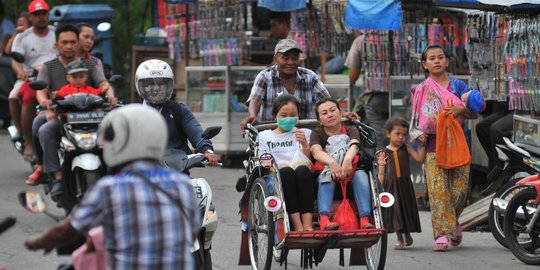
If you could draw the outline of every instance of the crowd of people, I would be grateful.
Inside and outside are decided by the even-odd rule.
[[[157,162],[163,159],[169,149],[178,149],[190,154],[192,148],[205,155],[211,165],[217,165],[219,157],[214,151],[211,141],[202,138],[201,125],[186,105],[171,100],[174,77],[171,67],[161,60],[149,60],[138,66],[134,80],[142,104],[128,105],[108,113],[99,128],[99,140],[103,148],[103,159],[114,175],[103,177],[88,193],[67,218],[38,237],[27,240],[25,244],[30,249],[47,251],[67,243],[97,226],[103,226],[111,268],[129,268],[135,266],[164,269],[189,269],[193,263],[189,250],[198,230],[194,201],[188,175],[160,167]],[[278,165],[289,216],[294,231],[312,231],[316,229],[313,220],[315,197],[318,205],[319,230],[337,230],[341,226],[331,219],[331,208],[337,183],[345,183],[352,190],[360,229],[373,228],[371,191],[369,177],[369,166],[361,166],[359,155],[362,146],[359,132],[354,126],[344,126],[341,118],[358,119],[358,114],[343,111],[314,71],[301,67],[301,49],[295,41],[282,34],[275,48],[273,64],[257,75],[248,100],[249,115],[239,124],[241,128],[269,121],[277,122],[277,128],[259,133],[259,155],[272,154]],[[427,79],[412,89],[412,119],[388,118],[388,94],[363,91],[367,121],[378,132],[377,143],[388,158],[378,163],[375,172],[382,188],[396,197],[394,205],[383,212],[385,229],[398,237],[394,249],[402,250],[414,243],[411,233],[420,233],[421,229],[414,189],[410,180],[409,157],[425,165],[432,221],[434,251],[446,251],[449,245],[459,246],[464,238],[458,219],[464,207],[469,185],[470,164],[449,169],[438,165],[436,154],[438,114],[452,115],[459,121],[476,118],[486,105],[481,95],[446,73],[450,58],[439,45],[430,45],[423,52],[421,62],[428,74]],[[28,14],[22,14],[6,43],[3,53],[17,52],[24,56],[24,63],[12,62],[18,80],[10,95],[10,106],[15,124],[25,142],[25,160],[36,159],[36,169],[25,182],[30,185],[38,185],[44,174],[55,182],[51,191],[53,198],[62,194],[64,181],[56,149],[60,141],[60,122],[50,107],[54,99],[78,92],[102,95],[114,106],[117,102],[114,91],[105,78],[101,61],[89,54],[93,44],[93,29],[88,24],[48,26],[49,7],[44,0],[33,0],[28,7]],[[364,44],[361,34],[354,42],[346,62],[351,83],[357,80],[361,72],[360,49]],[[28,77],[38,70],[37,79],[46,82],[48,86],[35,92],[28,89]],[[312,130],[296,127],[299,119],[317,119],[321,126]],[[316,165],[293,166],[293,159],[297,151]],[[168,191],[174,199],[157,195],[147,180]],[[45,109],[36,117],[32,117],[36,103]],[[275,18],[273,28],[290,27]],[[491,158],[494,140],[485,146]],[[182,201],[183,209],[177,207],[176,200]],[[149,218],[146,212],[161,213]],[[425,96],[439,96],[438,100],[431,100]],[[182,230],[179,234],[170,228]],[[153,237],[145,235],[150,230]]]

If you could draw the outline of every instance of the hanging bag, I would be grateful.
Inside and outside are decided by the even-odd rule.
[[[440,112],[437,118],[436,152],[436,164],[445,169],[451,169],[463,166],[469,164],[471,160],[471,157],[466,139],[462,127],[455,119],[453,114],[446,115],[444,112]]]
[[[346,196],[346,189],[348,181],[340,181],[343,196],[343,200],[335,213],[332,221],[338,223],[340,230],[355,230],[359,229],[359,223],[355,213],[352,208]]]
[[[303,149],[299,143],[300,142],[296,142],[297,146],[290,165],[291,168],[294,169],[298,168],[300,166],[305,166],[309,168],[311,171],[313,168],[313,164],[309,158],[304,154],[302,149]]]

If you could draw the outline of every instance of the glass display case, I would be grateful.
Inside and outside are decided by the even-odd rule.
[[[211,126],[221,126],[222,130],[212,141],[216,152],[226,156],[244,153],[247,148],[247,141],[243,139],[239,124],[241,120],[249,115],[245,103],[249,95],[256,75],[266,67],[258,66],[239,67],[237,66],[213,66],[211,67],[186,67],[186,86],[185,91],[186,103],[204,128]]]

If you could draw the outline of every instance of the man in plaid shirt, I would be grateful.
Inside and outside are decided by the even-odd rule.
[[[156,109],[138,104],[131,104],[109,112],[102,122],[98,134],[99,140],[103,141],[103,157],[106,164],[115,170],[117,174],[101,178],[87,193],[79,204],[66,219],[57,224],[40,236],[26,241],[25,246],[32,250],[44,249],[47,253],[54,248],[64,246],[78,238],[79,234],[86,234],[92,227],[103,226],[105,246],[108,252],[109,269],[156,269],[189,270],[194,268],[194,258],[190,251],[200,227],[200,220],[197,216],[195,195],[189,177],[184,174],[159,166],[157,161],[163,158],[167,142],[167,127],[164,119]]]
[[[254,124],[258,121],[274,121],[271,111],[274,98],[282,94],[287,94],[295,96],[300,102],[299,113],[299,119],[315,119],[315,105],[319,100],[330,96],[328,91],[315,72],[299,66],[301,62],[300,55],[303,51],[299,48],[297,43],[291,39],[283,39],[278,42],[275,48],[274,60],[275,64],[261,71],[256,78],[248,100],[249,104],[249,116],[244,119],[241,123],[241,128],[245,129],[248,123]]]

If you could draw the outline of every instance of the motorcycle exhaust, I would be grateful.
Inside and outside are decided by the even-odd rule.
[[[494,209],[500,214],[504,215],[508,206],[509,201],[499,198],[494,198],[493,201]],[[517,209],[516,214],[516,218],[517,218],[521,220],[525,220],[525,216],[524,211],[522,207],[521,207]],[[537,209],[532,207],[527,206],[527,211],[529,215],[533,215]]]

